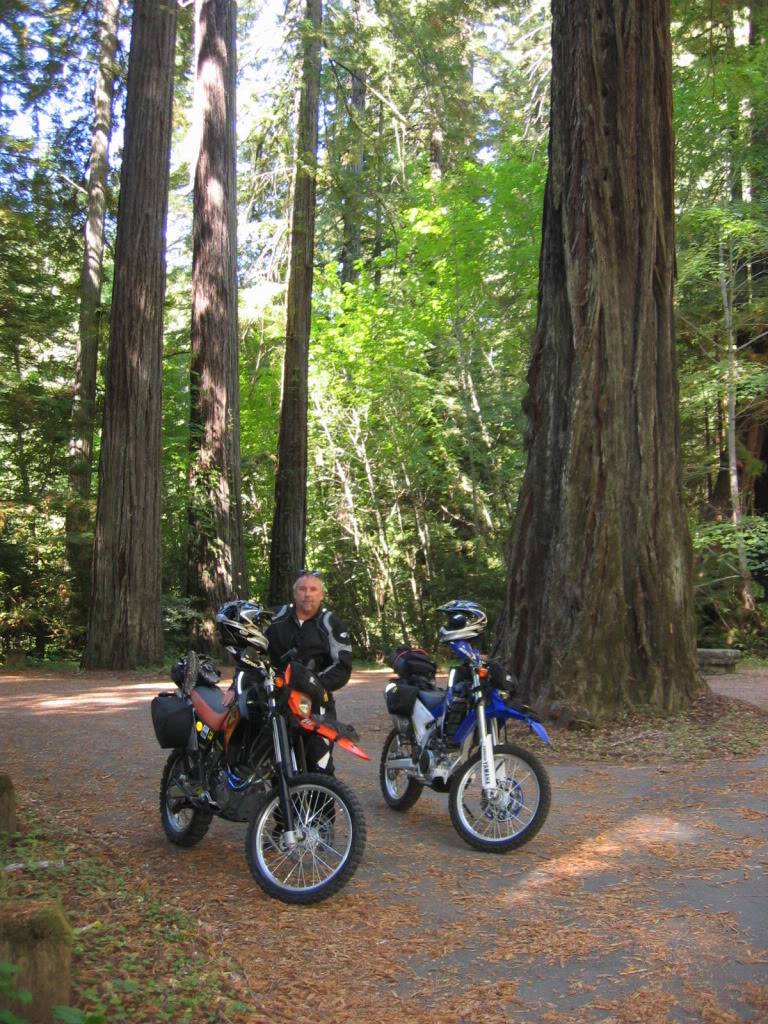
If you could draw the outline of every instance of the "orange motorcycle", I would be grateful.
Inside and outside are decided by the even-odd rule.
[[[288,903],[309,904],[326,899],[347,883],[359,865],[366,843],[366,825],[359,799],[348,786],[329,774],[307,771],[304,738],[314,734],[366,761],[370,758],[358,744],[355,729],[317,712],[309,695],[301,690],[303,673],[290,665],[279,675],[270,665],[263,628],[268,616],[258,605],[237,601],[237,617],[250,623],[239,642],[229,647],[237,663],[233,682],[226,691],[217,685],[219,674],[212,662],[191,651],[171,671],[177,690],[161,693],[152,700],[152,718],[159,746],[171,749],[160,783],[160,815],[167,838],[177,846],[192,847],[206,835],[214,816],[248,823],[245,844],[246,858],[254,879],[268,895]],[[234,612],[232,604],[218,612],[227,622]]]

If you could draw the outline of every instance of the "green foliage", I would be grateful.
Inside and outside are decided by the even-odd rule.
[[[503,581],[503,547],[523,466],[520,403],[534,310],[539,213],[544,167],[526,150],[518,147],[496,163],[469,164],[438,182],[428,175],[415,180],[396,229],[397,245],[361,273],[357,284],[340,287],[334,266],[328,265],[316,291],[312,346],[312,432],[309,546],[315,563],[325,568],[335,605],[349,622],[362,651],[380,654],[405,634],[431,643],[435,606],[461,592],[499,608]]]
[[[692,521],[691,528],[695,559],[694,583],[699,642],[701,646],[736,646],[754,655],[765,656],[768,652],[768,643],[765,638],[766,626],[765,603],[768,599],[768,519],[761,516],[743,517],[738,533],[732,521]],[[744,546],[759,605],[757,617],[745,614],[741,596],[742,582],[738,559],[739,544]]]
[[[768,289],[764,271],[768,242],[768,210],[764,185],[768,154],[755,126],[765,122],[768,99],[766,48],[751,42],[749,18],[755,11],[726,4],[715,7],[697,0],[675,5],[675,115],[677,135],[678,281],[676,290],[681,380],[682,439],[696,560],[695,588],[700,644],[735,645],[764,654],[765,598],[768,594],[763,551],[766,538],[766,448],[762,440],[768,423]],[[757,615],[745,612],[737,554],[737,532],[733,526],[727,456],[728,444],[727,396],[732,387],[736,411],[736,451],[741,510],[757,513],[744,520],[740,530],[759,603]],[[735,356],[732,376],[729,358]]]
[[[431,645],[436,605],[459,594],[485,602],[493,619],[502,603],[505,543],[525,462],[522,400],[536,301],[549,69],[549,8],[544,0],[492,7],[449,0],[375,5],[326,7],[310,394],[309,561],[325,571],[331,602],[350,623],[359,653],[375,658],[404,635]],[[96,6],[66,0],[14,1],[0,31],[0,379],[0,653],[12,646],[55,657],[75,656],[83,639],[69,613],[69,576],[62,537],[69,411],[75,351],[83,182],[88,149]],[[688,0],[673,5],[677,195],[677,297],[683,453],[697,554],[697,596],[703,640],[743,641],[737,586],[723,472],[728,371],[721,278],[732,298],[737,346],[738,450],[746,508],[753,510],[768,456],[755,440],[768,424],[768,279],[758,265],[768,246],[766,148],[753,129],[768,108],[768,52],[748,42],[748,9]],[[239,264],[242,477],[250,595],[266,594],[281,380],[289,202],[295,128],[296,28],[302,5],[291,5],[283,18],[249,0],[239,5]],[[184,141],[189,132],[191,11],[184,12],[179,35],[163,389],[163,590],[168,650],[182,649],[196,614],[186,598],[189,442],[190,157]],[[351,237],[357,248],[353,283],[339,283]],[[754,572],[759,521],[757,516],[745,528]],[[263,41],[274,32],[280,39],[271,54]]]
[[[68,572],[64,555],[63,519],[44,504],[39,508],[5,504],[0,506],[0,656],[4,657],[11,649],[22,650],[33,656],[58,658],[71,656],[76,638],[69,610]]]
[[[176,905],[175,897],[163,880],[156,886],[126,867],[116,867],[114,858],[86,834],[58,823],[50,832],[32,820],[27,831],[13,837],[0,836],[0,862],[34,863],[43,860],[60,865],[54,870],[0,874],[0,899],[55,899],[62,905],[76,937],[73,952],[73,1007],[56,1007],[52,1019],[63,1024],[112,1024],[117,1021],[151,1021],[161,1024],[209,1024],[229,1018],[236,1005],[221,965],[196,917]],[[9,969],[0,965],[0,990],[13,983]],[[0,1022],[26,1024],[22,1007],[18,1019],[0,1017]]]

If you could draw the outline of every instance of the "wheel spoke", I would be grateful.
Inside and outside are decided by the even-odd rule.
[[[300,784],[291,794],[296,830],[301,836],[293,848],[286,849],[277,842],[273,834],[275,830],[282,831],[279,821],[279,799],[275,797],[261,820],[255,836],[255,857],[265,875],[282,888],[296,892],[313,888],[326,883],[343,868],[351,847],[352,837],[352,822],[346,806],[336,793],[319,785]],[[332,843],[321,833],[327,822],[334,830],[335,838]]]
[[[394,799],[399,799],[403,794],[408,784],[408,776],[406,770],[402,768],[388,768],[386,771],[386,776],[390,792]],[[393,741],[387,754],[387,760],[395,760],[405,756],[409,756],[400,737],[396,736]]]
[[[497,779],[497,790],[492,794],[483,793],[479,765],[468,771],[459,784],[458,805],[459,816],[467,830],[480,838],[499,843],[506,842],[523,832],[533,819],[540,802],[539,784],[535,774],[523,760],[510,753],[503,753],[493,756]]]

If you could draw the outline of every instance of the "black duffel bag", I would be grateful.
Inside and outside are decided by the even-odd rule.
[[[436,663],[430,659],[428,653],[423,649],[406,645],[399,645],[393,649],[390,655],[390,664],[399,678],[409,681],[422,680],[433,680],[437,669]]]
[[[413,683],[400,679],[394,681],[385,691],[385,697],[387,709],[390,714],[407,717],[411,715],[416,700],[422,692],[436,692],[439,688],[430,680],[416,678]]]
[[[176,692],[164,692],[157,695],[151,702],[151,712],[154,729],[159,745],[163,748],[183,748],[187,746],[192,728],[193,718],[192,704],[188,699],[180,697]]]
[[[390,714],[406,717],[410,717],[412,711],[419,692],[419,687],[403,681],[398,681],[393,685],[387,688],[385,695],[387,709]]]

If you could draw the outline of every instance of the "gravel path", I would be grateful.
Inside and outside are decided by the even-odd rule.
[[[244,827],[216,820],[204,842],[192,852],[174,849],[164,840],[157,815],[157,790],[165,754],[156,747],[149,719],[149,700],[167,682],[129,673],[109,675],[0,674],[2,769],[13,777],[22,804],[32,790],[55,819],[70,822],[108,846],[121,863],[128,857],[170,901],[183,901],[238,965],[257,1024],[316,1019],[320,987],[325,1018],[337,1024],[384,1019],[390,1024],[493,1024],[498,1021],[523,1024],[726,1024],[768,1021],[768,902],[764,877],[768,858],[768,756],[691,766],[550,765],[554,806],[542,832],[525,848],[501,857],[474,852],[459,839],[450,824],[446,798],[427,792],[407,816],[387,810],[378,791],[378,756],[389,725],[381,694],[388,672],[357,673],[339,698],[340,716],[355,723],[373,760],[367,764],[338,752],[337,771],[359,792],[370,828],[366,858],[351,884],[338,897],[316,908],[291,908],[267,899],[251,881],[242,853]],[[709,680],[715,691],[768,706],[768,674],[748,672]],[[534,738],[520,734],[523,745],[536,743],[546,764],[549,757]],[[294,981],[296,955],[301,956],[301,976]]]
[[[755,705],[768,711],[768,672],[761,670],[753,670],[743,670],[738,673],[708,677],[707,680],[714,691],[724,696],[736,698]]]

